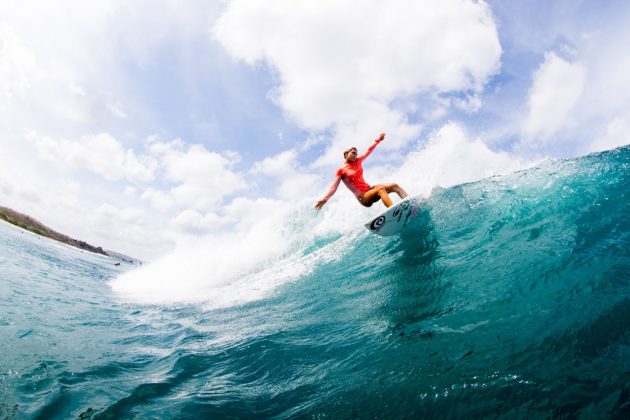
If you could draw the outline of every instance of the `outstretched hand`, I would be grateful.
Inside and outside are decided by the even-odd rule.
[[[377,141],[379,142],[383,141],[385,137],[385,133],[381,133],[378,138]]]
[[[320,199],[314,204],[314,208],[317,212],[318,211],[326,204],[327,200],[325,199]]]

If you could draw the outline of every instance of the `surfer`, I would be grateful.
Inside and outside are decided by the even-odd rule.
[[[371,186],[364,181],[362,163],[372,152],[380,142],[384,140],[386,134],[382,133],[362,155],[357,156],[358,152],[356,147],[352,147],[344,151],[345,164],[337,170],[335,179],[325,197],[316,202],[314,205],[315,210],[319,211],[336,191],[341,181],[345,184],[363,206],[369,207],[377,201],[382,200],[384,205],[389,208],[393,205],[392,201],[388,194],[392,192],[396,192],[401,199],[407,197],[407,192],[396,183],[379,184]]]

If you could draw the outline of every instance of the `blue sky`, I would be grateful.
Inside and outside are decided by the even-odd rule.
[[[434,185],[446,186],[516,169],[545,158],[574,156],[627,144],[630,125],[630,55],[630,5],[621,1],[567,1],[545,2],[448,0],[443,2],[396,1],[298,2],[275,0],[267,2],[227,1],[54,1],[5,1],[0,7],[0,204],[31,214],[52,227],[95,244],[149,260],[186,243],[255,229],[257,222],[246,215],[292,205],[302,208],[325,193],[345,146],[367,147],[382,130],[389,136],[371,158],[367,178],[396,177],[410,192],[427,194]],[[362,211],[342,189],[324,210],[334,214]]]

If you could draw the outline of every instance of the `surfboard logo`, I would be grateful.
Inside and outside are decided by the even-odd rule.
[[[410,205],[410,201],[403,201],[397,206],[396,207],[392,215],[394,219],[398,218],[397,222],[399,222],[401,218],[403,212],[408,209]]]
[[[384,225],[385,221],[385,217],[383,216],[379,216],[371,222],[370,227],[371,230],[376,231],[377,231]]]
[[[420,196],[406,198],[395,204],[391,207],[384,211],[381,215],[375,216],[363,225],[371,232],[383,236],[389,236],[400,233],[419,210],[426,201],[420,198]]]

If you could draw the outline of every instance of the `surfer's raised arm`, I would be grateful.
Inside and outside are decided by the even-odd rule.
[[[385,136],[385,133],[381,133],[378,138],[374,140],[374,142],[362,155],[357,157],[357,160],[361,160],[361,161],[368,157],[380,142],[384,140]]]

